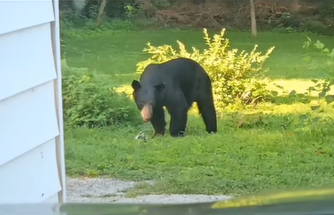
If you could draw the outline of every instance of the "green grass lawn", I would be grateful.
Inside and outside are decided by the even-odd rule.
[[[311,114],[310,105],[291,100],[277,104],[263,104],[253,109],[242,110],[237,113],[226,112],[219,121],[219,132],[214,135],[205,134],[203,121],[193,110],[189,118],[187,136],[183,138],[164,137],[151,139],[145,143],[133,139],[139,131],[145,131],[147,135],[153,132],[149,123],[138,127],[134,126],[104,129],[89,129],[85,128],[67,129],[65,134],[67,175],[72,176],[85,175],[90,177],[101,175],[122,179],[139,181],[156,180],[155,186],[143,184],[132,192],[136,194],[153,193],[182,193],[227,194],[236,195],[265,190],[295,187],[310,187],[334,184],[334,142],[333,111],[326,109],[318,114]],[[175,44],[178,39],[189,47],[203,48],[203,32],[197,31],[159,30],[161,31],[129,32],[106,32],[96,35],[64,39],[67,65],[75,67],[85,67],[106,74],[110,74],[110,82],[115,86],[128,90],[132,79],[140,77],[135,72],[137,62],[149,57],[142,51],[148,41],[153,45]],[[325,60],[320,53],[310,52],[315,61],[311,64],[305,63],[306,52],[302,47],[306,39],[305,34],[280,34],[260,31],[258,40],[251,39],[249,33],[227,32],[226,36],[230,39],[232,48],[251,50],[255,44],[259,44],[259,50],[265,51],[272,46],[277,46],[265,66],[269,70],[267,75],[289,90],[295,89],[300,92],[304,91],[311,82],[310,79],[325,77]],[[311,36],[312,40],[318,39],[330,48],[334,48],[334,38]],[[254,115],[245,116],[248,112]],[[242,127],[237,126],[244,122]]]

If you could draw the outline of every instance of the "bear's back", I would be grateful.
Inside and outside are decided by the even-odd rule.
[[[147,66],[141,76],[141,81],[147,81],[156,83],[159,82],[163,82],[167,83],[172,82],[174,86],[176,84],[183,85],[188,85],[191,83],[195,83],[197,79],[206,79],[208,76],[202,67],[197,62],[187,58],[178,58],[159,64],[151,64]]]

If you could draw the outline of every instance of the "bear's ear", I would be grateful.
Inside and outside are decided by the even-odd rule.
[[[133,80],[132,84],[131,84],[134,91],[136,91],[141,88],[141,87],[140,83],[136,80]]]
[[[165,83],[161,83],[157,85],[155,85],[156,90],[160,92],[165,88]]]

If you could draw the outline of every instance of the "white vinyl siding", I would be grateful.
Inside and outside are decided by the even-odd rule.
[[[36,86],[42,83],[52,80],[56,78],[56,73],[54,63],[51,41],[51,32],[50,23],[39,25],[2,35],[0,35],[0,51],[1,61],[0,65],[1,70],[0,87],[0,100],[7,98],[25,90]]]
[[[43,84],[25,91],[3,100],[0,103],[0,126],[1,130],[0,139],[0,166],[11,160],[34,148],[59,134],[55,109],[54,88],[54,81],[50,81]]]
[[[45,202],[54,203],[66,201],[63,131],[60,59],[59,18],[58,1],[48,0],[22,0],[18,1],[0,0],[0,137],[0,204],[9,203],[38,203]]]
[[[0,167],[1,180],[0,187],[1,192],[0,197],[0,202],[11,203],[37,203],[42,202],[61,190],[58,174],[56,158],[55,141],[53,137],[52,139],[42,144],[28,152],[5,164]]]
[[[33,26],[54,21],[53,1],[51,0],[0,0],[0,34],[4,34],[9,32],[16,31],[20,29],[29,28]]]

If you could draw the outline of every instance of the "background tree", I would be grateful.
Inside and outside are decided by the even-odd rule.
[[[255,11],[254,0],[250,0],[250,7],[251,23],[251,33],[253,38],[257,38],[257,29],[256,22]]]
[[[102,23],[102,17],[106,4],[106,0],[101,0],[101,1],[97,17],[97,27],[99,27]]]

